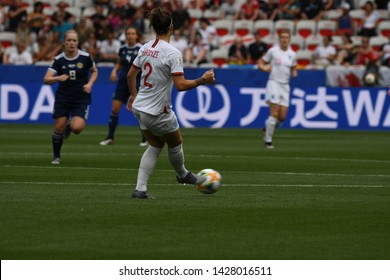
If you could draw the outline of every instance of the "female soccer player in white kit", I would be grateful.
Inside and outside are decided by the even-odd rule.
[[[266,148],[273,149],[272,139],[275,130],[285,119],[288,113],[290,89],[290,77],[297,77],[296,60],[296,54],[290,47],[291,34],[289,30],[283,30],[279,35],[279,45],[277,45],[268,50],[266,54],[260,60],[258,64],[259,69],[266,72],[271,72],[266,87],[266,101],[269,105],[270,110],[270,114],[265,124],[265,128],[264,143]]]
[[[128,82],[131,95],[126,108],[132,112],[139,121],[140,127],[149,144],[141,159],[139,167],[136,187],[131,198],[153,198],[147,191],[147,183],[165,143],[168,147],[168,159],[176,173],[177,181],[183,184],[199,184],[206,179],[187,170],[184,165],[184,155],[182,145],[182,138],[176,116],[172,110],[171,93],[173,83],[178,91],[185,91],[203,84],[213,84],[216,78],[212,69],[207,71],[199,78],[195,80],[188,80],[184,79],[183,60],[181,52],[168,43],[173,31],[173,27],[171,15],[168,11],[160,8],[154,8],[149,15],[150,23],[156,34],[156,38],[142,46],[128,74]],[[136,87],[136,75],[142,70],[140,88],[138,93]]]

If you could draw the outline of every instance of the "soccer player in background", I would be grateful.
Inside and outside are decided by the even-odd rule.
[[[283,30],[279,35],[279,44],[269,49],[259,62],[257,67],[262,71],[270,73],[266,88],[266,101],[269,105],[270,114],[265,123],[264,136],[264,143],[266,148],[273,149],[274,147],[272,142],[275,129],[284,121],[288,113],[290,89],[290,77],[297,77],[296,60],[296,53],[290,48],[291,34],[289,30]]]
[[[115,144],[114,136],[119,120],[119,114],[123,104],[127,103],[130,93],[127,81],[127,74],[141,46],[140,42],[142,35],[135,27],[127,27],[125,31],[126,43],[125,45],[121,46],[118,52],[118,59],[116,64],[110,75],[110,79],[113,83],[118,79],[115,91],[112,100],[111,113],[109,117],[108,128],[108,134],[105,140],[101,141],[100,144],[104,146]],[[140,146],[146,146],[148,141],[142,136]],[[139,80],[137,80],[137,90],[139,87]],[[118,75],[119,70],[120,71],[119,78]]]
[[[44,79],[44,83],[50,85],[59,82],[55,97],[55,102],[52,116],[55,121],[52,137],[52,141],[54,157],[51,163],[56,165],[60,164],[61,158],[61,148],[63,143],[63,139],[68,137],[71,131],[78,135],[84,129],[89,111],[89,106],[91,102],[91,93],[92,87],[98,76],[98,72],[94,62],[89,54],[78,49],[78,34],[75,30],[70,30],[65,33],[64,42],[64,51],[54,58],[45,75]]]
[[[168,159],[176,174],[177,182],[184,184],[198,184],[205,181],[206,177],[196,175],[186,169],[184,162],[184,154],[182,144],[182,138],[177,119],[175,114],[172,110],[171,95],[173,83],[178,91],[186,91],[201,85],[214,83],[215,79],[214,71],[212,69],[205,72],[200,78],[193,80],[188,80],[184,78],[183,61],[181,52],[168,43],[173,32],[173,25],[171,15],[168,11],[160,8],[154,8],[149,15],[150,23],[156,34],[156,38],[142,46],[128,74],[128,79],[131,95],[128,102],[127,107],[136,117],[139,121],[141,130],[149,144],[141,159],[139,167],[136,187],[131,198],[153,198],[147,191],[147,183],[165,143],[168,147]],[[136,89],[136,77],[141,70],[141,81],[139,93]]]

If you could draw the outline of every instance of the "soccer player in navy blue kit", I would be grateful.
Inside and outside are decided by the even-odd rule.
[[[50,85],[59,82],[55,97],[55,102],[52,116],[55,121],[52,137],[53,152],[54,154],[52,164],[60,164],[61,158],[61,149],[63,141],[71,132],[78,134],[84,129],[88,115],[91,102],[91,93],[92,87],[98,76],[98,72],[95,63],[89,54],[78,49],[78,33],[72,29],[66,32],[64,39],[64,51],[54,58],[45,75],[44,79],[44,83]]]
[[[108,134],[105,140],[101,141],[100,144],[104,146],[111,145],[115,143],[114,137],[115,131],[119,121],[119,114],[123,104],[126,104],[130,95],[127,79],[127,74],[132,65],[134,60],[138,54],[139,49],[142,46],[139,42],[141,38],[141,35],[137,29],[133,27],[127,27],[125,31],[126,40],[126,44],[119,49],[118,56],[119,56],[116,64],[110,75],[110,79],[113,83],[118,79],[117,85],[112,100],[112,104],[111,113],[109,117],[108,130]],[[143,135],[139,146],[146,146],[147,142]],[[139,80],[138,78],[137,89],[139,86]],[[118,77],[118,73],[120,70],[119,79]]]

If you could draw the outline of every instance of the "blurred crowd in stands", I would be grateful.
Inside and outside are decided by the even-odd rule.
[[[372,64],[390,66],[390,0],[207,0],[136,0],[44,1],[0,0],[0,63],[17,65],[40,64],[47,64],[62,51],[62,43],[65,32],[70,29],[75,29],[79,34],[79,48],[90,53],[96,62],[107,65],[113,65],[117,58],[117,51],[125,41],[124,31],[126,26],[134,26],[142,33],[141,44],[152,39],[154,34],[149,27],[148,12],[155,7],[162,6],[171,11],[175,30],[170,43],[182,51],[185,65],[195,67],[202,66],[255,65],[265,52],[277,42],[277,35],[280,29],[291,29],[291,46],[297,53],[298,64],[299,68],[324,68],[330,65],[367,65]]]

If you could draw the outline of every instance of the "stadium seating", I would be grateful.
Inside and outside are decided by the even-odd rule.
[[[355,30],[357,30],[361,27],[363,16],[364,18],[364,10],[360,9],[352,9],[354,10],[350,10],[349,13],[350,16],[353,20],[355,26]]]
[[[245,36],[253,33],[253,28],[254,22],[251,20],[237,20],[233,22],[233,33],[239,36]]]
[[[212,62],[220,67],[228,62],[228,48],[222,47],[218,49],[216,49],[211,51],[211,58]]]
[[[213,24],[217,31],[218,36],[222,36],[227,35],[232,33],[233,28],[233,24],[231,20],[220,19],[215,21],[214,20]]]
[[[294,22],[291,20],[277,20],[275,24],[275,32],[278,34],[280,34],[281,31],[285,29],[290,30],[291,34],[294,34]]]
[[[305,45],[305,39],[298,35],[293,35],[291,38],[291,42],[290,44],[291,48],[295,51],[297,51],[301,49],[304,49]]]
[[[277,36],[276,34],[274,35],[269,35],[262,38],[262,41],[267,44],[270,49],[277,41]]]
[[[190,16],[192,24],[193,24],[199,20],[203,15],[203,11],[199,9],[187,9],[188,12]]]
[[[297,64],[298,68],[304,68],[311,64],[312,58],[312,51],[308,50],[298,50],[297,53]]]
[[[2,31],[4,32],[0,32],[0,43],[3,48],[6,48],[11,46],[15,44],[16,42],[16,33],[14,32]]]
[[[378,35],[380,35],[386,37],[390,36],[390,20],[385,20],[387,21],[381,21],[378,25],[377,29],[378,31]]]
[[[315,36],[311,36],[307,37],[305,42],[306,48],[307,50],[314,51],[317,46],[322,44],[322,38],[323,37],[314,35]]]
[[[234,43],[236,36],[237,35],[229,34],[228,35],[220,36],[219,39],[219,43],[220,47],[230,47],[233,43],[234,45]]]
[[[222,11],[218,10],[206,9],[203,13],[203,17],[207,18],[208,20],[212,22],[220,18],[221,12]]]
[[[258,33],[262,37],[275,34],[274,33],[274,21],[270,20],[258,20],[254,22],[254,32]]]
[[[325,36],[333,36],[336,32],[337,28],[337,24],[335,21],[331,20],[320,20],[319,22],[318,20],[317,27],[318,35]]]
[[[376,51],[380,50],[381,46],[384,44],[389,43],[389,42],[388,38],[381,36],[374,36],[369,39],[369,45]]]
[[[296,27],[296,34],[302,37],[303,38],[307,38],[308,36],[315,35],[316,31],[316,22],[313,20],[301,20],[297,22]]]

